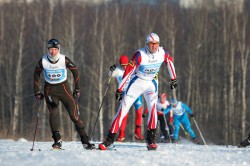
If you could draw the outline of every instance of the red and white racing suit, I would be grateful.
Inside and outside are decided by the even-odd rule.
[[[163,62],[167,65],[168,70],[171,80],[177,79],[176,78],[175,68],[172,59],[168,53],[161,47],[159,47],[158,51],[154,53],[149,52],[146,46],[138,50],[134,55],[132,59],[126,69],[122,80],[119,85],[118,91],[122,92],[127,80],[132,78],[129,84],[116,114],[112,122],[110,133],[117,133],[121,125],[123,119],[136,99],[143,94],[147,104],[147,108],[149,112],[148,116],[147,127],[149,129],[155,129],[157,125],[157,114],[156,105],[158,97],[158,82],[154,79],[158,73]]]
[[[139,96],[133,104],[135,109],[136,114],[135,125],[135,131],[136,139],[143,139],[143,137],[141,133],[142,119],[142,109],[143,107],[142,96]],[[122,80],[125,71],[119,64],[114,71],[109,73],[111,76],[116,78],[118,83],[119,84]],[[128,117],[128,113],[123,119],[122,123],[120,127],[120,132],[118,138],[119,140],[120,138],[122,142],[125,137],[125,133],[126,125]],[[124,95],[126,91],[130,80],[128,80],[127,79],[126,84],[123,89],[123,90]]]

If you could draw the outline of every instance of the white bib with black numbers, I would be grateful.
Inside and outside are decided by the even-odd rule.
[[[65,60],[65,55],[60,54],[60,57],[57,63],[53,64],[49,62],[47,55],[44,55],[42,60],[42,64],[44,69],[44,75],[45,81],[51,84],[56,84],[64,82],[67,78],[67,72]]]
[[[145,52],[145,49],[141,49],[139,50],[141,54],[141,61],[140,65],[136,70],[135,72],[138,77],[146,80],[150,80],[154,79],[157,74],[159,71],[161,65],[164,61],[164,57],[165,53],[164,49],[161,47],[159,47],[158,51],[155,53]]]

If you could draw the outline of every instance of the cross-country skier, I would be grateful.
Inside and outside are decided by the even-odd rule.
[[[194,131],[192,130],[190,122],[187,115],[187,112],[192,119],[194,116],[193,112],[192,111],[187,105],[180,101],[175,100],[177,99],[173,99],[172,98],[171,103],[164,111],[164,114],[166,114],[171,110],[173,111],[174,117],[174,137],[173,142],[176,143],[177,143],[179,134],[180,125],[182,124],[183,126],[190,135],[194,143],[199,144],[200,144],[199,140],[196,137],[196,135]]]
[[[49,110],[49,120],[52,133],[52,137],[54,140],[53,148],[61,148],[62,144],[62,140],[59,131],[59,110],[58,106],[60,100],[66,108],[71,119],[74,123],[77,131],[81,137],[81,141],[85,149],[91,149],[95,148],[95,145],[89,142],[89,138],[86,133],[84,129],[84,123],[80,118],[78,114],[77,106],[76,101],[80,96],[80,92],[79,75],[77,67],[69,58],[64,55],[60,53],[60,42],[56,39],[50,39],[47,44],[48,52],[41,58],[36,66],[34,74],[34,88],[35,98],[40,101],[45,97],[46,103]],[[67,80],[67,68],[71,71],[73,75],[75,84],[73,95]],[[40,80],[40,75],[43,70],[45,82],[44,87],[44,94],[41,92],[39,80]]]
[[[142,140],[144,139],[141,133],[142,121],[142,110],[143,106],[142,101],[142,96],[139,96],[136,100],[133,105],[134,105],[136,113],[135,128],[134,134],[134,138],[138,140]],[[120,65],[116,67],[116,65],[112,65],[110,68],[110,74],[112,77],[116,77],[118,84],[122,81],[123,74],[127,67],[129,62],[129,58],[125,55],[121,55],[119,61]],[[122,142],[125,140],[125,133],[126,125],[128,117],[128,113],[124,118],[121,124],[119,135],[117,139],[117,141]],[[124,94],[127,88],[129,81],[129,79],[123,89],[123,91],[122,93]]]
[[[247,138],[241,142],[238,146],[238,148],[244,148],[250,145],[250,133]]]
[[[158,119],[160,123],[160,128],[162,136],[161,137],[161,142],[167,142],[171,141],[169,140],[170,138],[173,139],[173,129],[173,113],[171,109],[166,115],[163,113],[166,108],[170,105],[169,101],[167,99],[167,95],[166,93],[162,93],[159,98],[156,105],[157,111]]]
[[[157,145],[155,143],[155,135],[157,124],[157,112],[156,107],[158,92],[158,84],[154,78],[155,78],[158,73],[163,62],[167,65],[169,73],[171,79],[170,86],[173,89],[177,87],[177,83],[176,78],[175,69],[171,58],[167,51],[166,51],[161,47],[159,45],[160,40],[158,35],[154,33],[150,33],[146,38],[146,45],[135,53],[132,59],[126,69],[122,80],[116,93],[116,100],[122,100],[119,107],[117,112],[112,122],[112,124],[106,139],[103,143],[99,144],[99,149],[105,150],[114,142],[115,136],[119,129],[121,125],[123,119],[127,114],[130,108],[135,101],[139,96],[143,94],[146,102],[149,113],[147,124],[147,147],[149,150],[153,150],[157,149]],[[124,95],[122,93],[124,87],[128,79],[132,78]]]

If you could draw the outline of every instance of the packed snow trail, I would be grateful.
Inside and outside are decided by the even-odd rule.
[[[0,166],[11,166],[15,165],[22,166],[33,165],[40,166],[73,166],[84,165],[93,166],[97,165],[108,166],[116,165],[123,166],[137,166],[148,165],[152,166],[165,165],[176,166],[193,165],[197,166],[202,165],[221,166],[232,165],[237,166],[246,165],[250,165],[250,148],[238,148],[235,146],[201,145],[195,145],[190,143],[174,144],[158,143],[158,149],[155,151],[148,151],[145,143],[128,142],[120,143],[115,142],[113,145],[116,150],[109,150],[105,151],[95,150],[85,150],[80,142],[63,142],[63,146],[64,150],[59,151],[51,150],[51,146],[53,142],[35,142],[34,151],[29,151],[32,145],[32,141],[24,141],[0,140]],[[97,148],[99,142],[95,142]],[[37,150],[41,148],[41,152]]]

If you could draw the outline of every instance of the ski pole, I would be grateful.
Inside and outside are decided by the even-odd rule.
[[[103,98],[101,102],[101,104],[99,108],[97,117],[92,131],[90,137],[92,140],[93,133],[95,129],[96,123],[97,125],[97,120],[98,120],[101,108],[102,108],[103,102],[105,98],[107,91],[109,87],[110,81],[111,83],[112,73],[114,72],[111,72],[107,85],[105,90]]]
[[[207,145],[203,136],[200,130],[196,121],[194,117],[192,118],[196,126],[197,130],[198,130],[200,135],[202,139],[204,144]]]
[[[173,98],[177,100],[176,93],[176,89],[174,89],[176,88],[172,89],[172,92]]]
[[[37,129],[39,117],[39,113],[41,106],[41,101],[39,101],[39,108],[38,108],[36,121],[35,130],[33,140],[32,148],[29,150],[33,151],[34,149],[34,144],[36,136]],[[41,151],[41,149],[37,149],[40,151]]]
[[[76,107],[78,115],[80,115],[79,107],[78,100],[76,100]]]
[[[163,115],[166,126],[166,128],[165,128],[167,131],[170,143],[172,143],[172,141],[170,135],[169,126],[168,126],[166,118],[164,114]]]
[[[180,126],[183,131],[185,135],[188,135],[187,131],[185,130],[182,124],[180,124]]]

